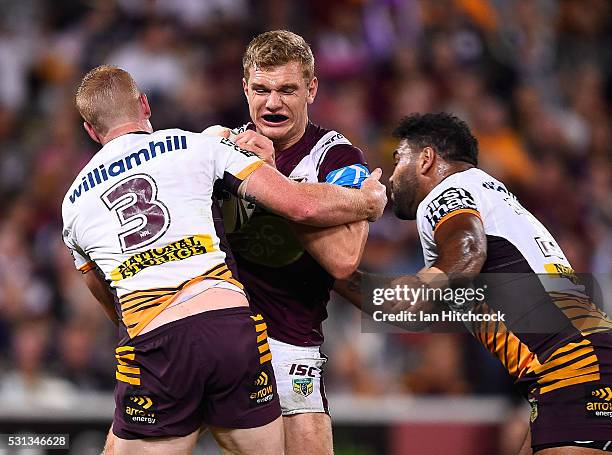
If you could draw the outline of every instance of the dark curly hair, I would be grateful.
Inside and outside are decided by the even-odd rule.
[[[447,161],[457,161],[466,162],[478,166],[478,141],[472,134],[467,124],[456,116],[443,112],[422,114],[415,113],[403,118],[393,133],[396,138],[407,141],[414,150],[420,150],[428,146],[433,148],[437,154]]]

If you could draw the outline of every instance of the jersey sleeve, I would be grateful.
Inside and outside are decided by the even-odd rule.
[[[68,248],[71,255],[73,259],[76,269],[84,273],[85,273],[94,268],[95,264],[78,246],[72,234],[72,230],[64,226],[62,233],[63,240]]]
[[[338,144],[329,149],[319,167],[318,174],[318,181],[335,184],[342,186],[359,188],[364,179],[370,174],[362,152],[359,148],[346,144]]]
[[[215,146],[213,156],[216,178],[223,180],[225,188],[236,195],[240,184],[255,170],[264,165],[264,161],[259,158],[255,153],[242,149],[229,139],[223,138],[214,138]]]

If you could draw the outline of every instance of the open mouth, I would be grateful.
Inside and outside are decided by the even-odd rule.
[[[263,119],[267,122],[272,123],[281,123],[289,119],[288,118],[288,117],[284,115],[278,114],[265,114],[267,115],[263,115]]]

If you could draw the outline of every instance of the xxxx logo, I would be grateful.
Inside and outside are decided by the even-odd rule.
[[[255,385],[258,386],[264,386],[268,385],[269,378],[267,374],[265,372],[261,372],[257,379],[256,378]]]
[[[612,399],[612,390],[609,386],[604,388],[596,389],[591,392],[592,395],[600,399],[602,399],[606,401],[611,401]]]
[[[148,409],[152,406],[153,402],[149,397],[143,396],[130,396],[130,400],[134,403],[140,406],[144,409]]]

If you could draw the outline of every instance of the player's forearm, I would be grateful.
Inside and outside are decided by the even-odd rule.
[[[277,171],[268,166],[262,166],[251,174],[241,185],[238,192],[239,196],[297,223],[321,227],[337,226],[367,219],[372,220],[377,219],[382,213],[386,201],[385,188],[377,181],[380,176],[380,171],[366,179],[361,189],[346,188],[335,185],[319,183],[299,183],[289,180]]]
[[[406,300],[399,298],[399,295],[394,293],[394,298],[387,299],[381,304],[374,304],[373,294],[366,292],[375,288],[384,290],[388,289],[405,288],[417,290],[429,287],[428,281],[432,286],[439,284],[440,280],[430,281],[428,277],[421,274],[387,278],[376,276],[357,269],[348,279],[335,281],[333,290],[365,313],[371,315],[380,311],[386,314],[398,314],[404,312],[408,312],[416,314],[425,313],[436,313],[441,310],[441,306],[435,302],[421,299],[415,300]],[[426,320],[419,318],[408,323],[404,322],[398,322],[392,324],[411,332],[416,332],[425,330],[432,324]]]
[[[356,270],[347,279],[337,280],[334,283],[333,290],[357,308],[365,312],[367,308],[371,308],[371,305],[363,305],[364,300],[363,287],[363,283],[367,276],[367,273],[360,270]],[[371,315],[371,311],[367,313]]]
[[[295,221],[301,224],[320,227],[336,226],[368,219],[376,210],[374,205],[358,190],[328,184],[308,183],[296,183],[296,203],[300,204],[303,209]]]
[[[351,224],[327,228],[322,228],[293,224],[292,227],[299,241],[309,254],[331,275],[336,279],[346,279],[357,269],[362,257],[369,229],[369,223],[365,221],[359,221]]]

